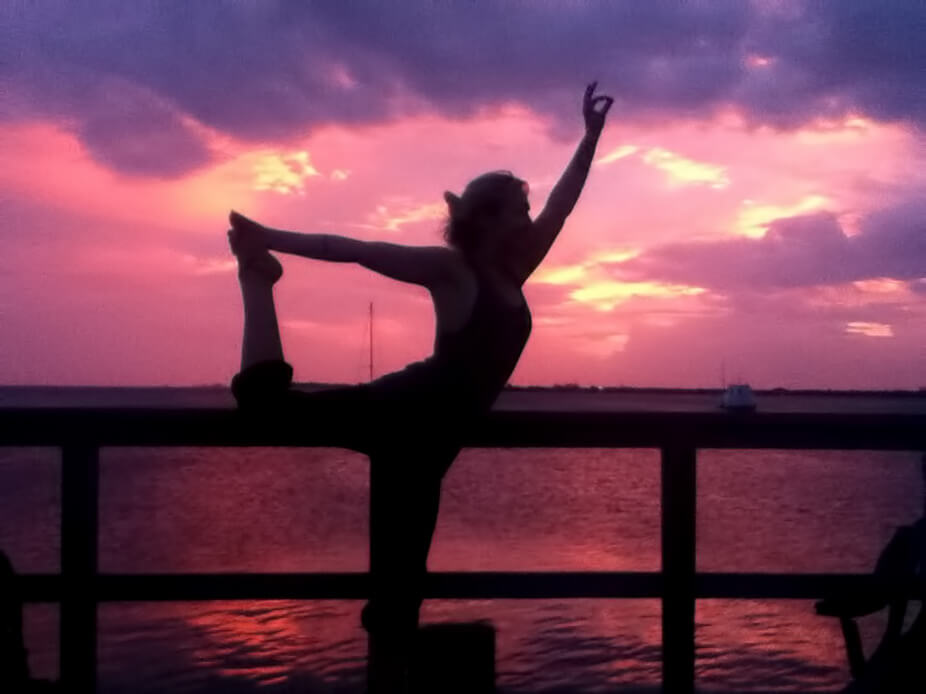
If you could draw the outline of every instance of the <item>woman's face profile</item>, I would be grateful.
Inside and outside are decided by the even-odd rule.
[[[505,235],[515,235],[522,232],[531,225],[530,210],[530,205],[528,200],[526,184],[512,191],[505,197],[499,216],[499,226]]]
[[[506,180],[486,196],[486,200],[481,204],[477,213],[478,224],[484,228],[482,244],[487,248],[495,248],[500,250],[523,235],[532,225],[528,195],[529,188],[526,182],[516,180]]]

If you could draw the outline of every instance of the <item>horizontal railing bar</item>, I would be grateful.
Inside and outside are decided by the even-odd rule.
[[[95,577],[97,599],[101,602],[128,601],[175,601],[277,599],[366,599],[369,577],[368,573],[357,573],[242,574],[101,574]],[[660,598],[663,590],[663,574],[651,572],[438,572],[429,574],[425,589],[426,597],[434,599],[505,599]],[[818,599],[836,594],[852,594],[873,590],[874,584],[871,574],[702,573],[695,576],[697,599]],[[54,574],[22,574],[17,577],[18,589],[25,602],[57,602],[61,595],[61,576]],[[908,595],[912,599],[922,599],[915,589]]]
[[[824,574],[752,573],[748,574],[730,573],[701,573],[695,575],[695,585],[696,597],[700,599],[819,599],[837,594],[841,595],[866,593],[878,589],[874,577],[870,574]],[[909,596],[912,600],[918,598],[918,591],[912,591]]]
[[[645,412],[528,412],[494,411],[464,441],[468,447],[631,447],[660,448],[671,442],[672,446],[694,448],[736,448],[926,450],[926,414],[809,413]],[[355,431],[355,422],[340,432],[333,426],[314,431],[295,415],[283,416],[272,422],[251,419],[236,410],[209,409],[0,408],[0,446],[63,446],[75,439],[91,441],[101,446],[323,446],[350,447],[350,433]]]

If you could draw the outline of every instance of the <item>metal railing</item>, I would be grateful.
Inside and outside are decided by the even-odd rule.
[[[475,447],[613,448],[655,448],[661,450],[662,572],[577,572],[433,573],[426,584],[426,597],[450,599],[529,598],[658,598],[662,599],[663,690],[686,694],[694,691],[695,637],[695,601],[700,598],[820,598],[830,593],[864,588],[869,577],[855,574],[696,573],[696,455],[698,449],[801,449],[926,450],[926,414],[874,414],[815,412],[788,413],[540,411],[494,410],[465,443]],[[108,601],[138,601],[260,599],[365,599],[370,585],[369,573],[234,574],[100,574],[97,563],[99,448],[108,446],[331,446],[340,443],[291,420],[256,422],[229,408],[0,408],[0,446],[58,446],[62,452],[61,574],[25,574],[18,579],[26,602],[60,602],[60,677],[70,691],[93,691],[96,683],[97,603]],[[371,483],[371,504],[378,491]]]

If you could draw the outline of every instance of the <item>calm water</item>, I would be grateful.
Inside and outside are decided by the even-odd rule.
[[[362,455],[335,449],[104,448],[101,453],[100,565],[103,572],[364,571],[367,559],[368,466]],[[659,452],[650,450],[472,449],[461,454],[445,481],[441,514],[430,562],[431,570],[659,570]],[[703,451],[698,460],[698,570],[710,571],[868,571],[896,526],[916,519],[923,505],[918,453]],[[360,692],[363,685],[365,635],[359,624],[360,601],[103,604],[100,610],[100,691]],[[496,625],[498,682],[501,691],[653,691],[659,686],[661,661],[659,600],[426,601],[422,622],[487,619]],[[812,601],[703,601],[697,606],[697,683],[703,691],[835,691],[849,678],[838,622],[815,616]],[[21,572],[58,571],[59,456],[57,450],[0,448],[0,543]],[[34,675],[57,677],[57,607],[31,604],[26,610],[27,645]],[[884,621],[882,615],[861,620],[867,649],[875,645]]]

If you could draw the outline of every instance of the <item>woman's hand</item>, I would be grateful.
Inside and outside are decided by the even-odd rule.
[[[603,128],[606,115],[614,100],[612,97],[603,95],[594,96],[594,91],[597,85],[597,81],[589,84],[584,95],[583,112],[586,129],[586,133],[596,135],[600,134]],[[604,101],[605,105],[600,111],[596,110],[595,105],[600,101]]]

